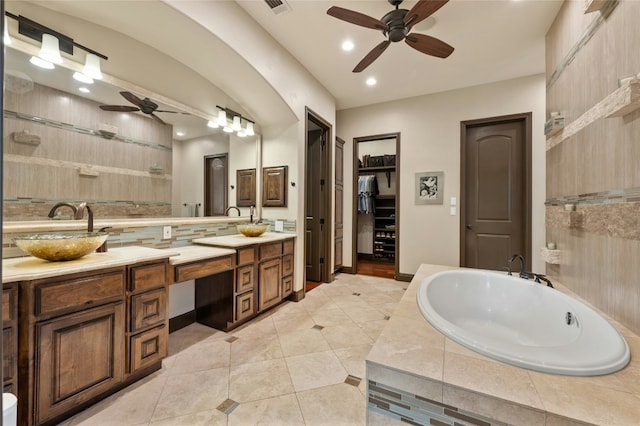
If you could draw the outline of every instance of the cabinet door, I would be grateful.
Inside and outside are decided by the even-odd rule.
[[[41,423],[64,413],[111,388],[122,380],[124,372],[125,335],[124,331],[125,305],[120,302],[61,317],[36,325],[36,352],[35,356],[36,372],[36,422]]]
[[[276,258],[271,260],[263,262],[259,264],[259,311],[260,311],[281,301],[281,258]]]

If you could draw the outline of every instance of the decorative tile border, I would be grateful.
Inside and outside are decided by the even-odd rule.
[[[563,207],[552,205],[547,205],[545,222],[546,226],[552,228],[565,228],[602,236],[632,240],[640,240],[640,201],[635,202],[606,203],[594,204],[578,204],[575,211],[565,211]]]
[[[466,425],[489,426],[506,426],[506,423],[501,422],[451,406],[434,401],[424,397],[391,387],[375,381],[368,380],[367,400],[368,409],[406,423],[414,425],[434,425],[443,426]]]
[[[237,223],[217,222],[218,223],[196,224],[188,224],[172,226],[172,237],[169,239],[163,239],[163,226],[147,226],[120,228],[115,227],[109,230],[108,247],[142,246],[160,249],[190,245],[192,240],[196,238],[204,238],[208,237],[229,235],[238,233],[236,227]],[[5,258],[21,257],[26,255],[22,251],[13,244],[12,239],[16,234],[3,234],[2,257]],[[293,226],[293,232],[295,232],[295,223]]]
[[[600,13],[596,16],[571,49],[559,64],[547,83],[546,87],[547,91],[550,89],[567,67],[575,58],[578,53],[587,43],[618,4],[618,0],[607,0],[606,4],[600,9]]]
[[[106,139],[115,140],[125,143],[133,144],[159,150],[171,152],[172,148],[160,144],[156,144],[134,138],[124,137],[119,135],[115,135],[112,137],[105,137],[98,130],[90,128],[61,122],[24,113],[7,110],[4,110],[4,117],[18,119],[40,124],[46,126],[65,130],[87,135],[90,135]]]
[[[547,198],[544,205],[551,206],[561,206],[565,204],[575,204],[579,205],[586,204],[602,204],[625,203],[640,202],[640,187],[633,188],[619,189],[614,190],[565,196],[553,197]]]

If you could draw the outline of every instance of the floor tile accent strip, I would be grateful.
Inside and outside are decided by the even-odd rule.
[[[358,377],[352,375],[348,375],[346,379],[345,378],[345,383],[353,386],[358,387],[361,382],[362,379]]]
[[[221,403],[217,408],[216,406],[217,410],[218,410],[228,415],[236,408],[239,406],[239,403],[230,399],[226,399],[225,401]]]
[[[234,336],[231,336],[229,337],[225,339],[223,339],[229,343],[231,343],[237,340],[239,340],[239,338]]]

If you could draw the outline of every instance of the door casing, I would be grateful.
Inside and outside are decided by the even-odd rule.
[[[333,280],[332,267],[332,222],[332,213],[333,209],[332,196],[333,181],[332,176],[332,128],[331,124],[309,108],[305,106],[305,114],[306,118],[305,123],[305,197],[309,197],[312,191],[321,190],[318,188],[314,188],[307,180],[307,172],[309,161],[315,161],[309,158],[309,135],[310,127],[320,127],[324,132],[325,141],[324,158],[324,169],[322,174],[324,175],[324,195],[323,205],[321,212],[323,216],[324,222],[322,229],[317,237],[321,240],[321,248],[320,253],[324,261],[320,266],[321,270],[322,282],[330,282]],[[306,233],[306,220],[307,214],[306,207],[307,203],[305,198],[305,235]],[[306,262],[306,240],[304,258]]]
[[[395,139],[395,175],[396,213],[395,233],[396,235],[394,269],[395,279],[399,281],[411,281],[412,275],[406,274],[401,274],[399,269],[400,259],[400,207],[401,203],[400,198],[400,148],[401,132],[391,133],[353,138],[353,187],[352,210],[352,267],[351,272],[357,275],[357,250],[358,228],[358,179],[359,175],[358,171],[359,167],[358,148],[358,143],[372,141],[387,139]]]
[[[467,234],[466,229],[467,220],[466,213],[466,176],[467,166],[466,162],[467,148],[467,130],[472,127],[497,124],[508,122],[519,121],[523,123],[524,131],[524,172],[525,186],[524,209],[525,213],[524,218],[524,253],[521,253],[524,257],[528,265],[531,265],[531,251],[532,217],[531,213],[532,209],[532,112],[493,117],[466,121],[461,122],[460,135],[461,139],[460,146],[460,198],[459,202],[460,210],[460,266],[466,266],[466,256],[465,251]]]

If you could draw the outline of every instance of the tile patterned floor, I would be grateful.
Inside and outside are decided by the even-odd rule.
[[[193,324],[170,335],[169,352],[161,370],[115,394],[64,422],[62,426],[93,425],[163,425],[303,425],[365,425],[365,358],[403,294],[407,284],[388,279],[369,276],[340,274],[333,283],[322,285],[307,293],[306,298],[297,303],[287,302],[273,309],[230,333],[221,332],[199,324]]]

